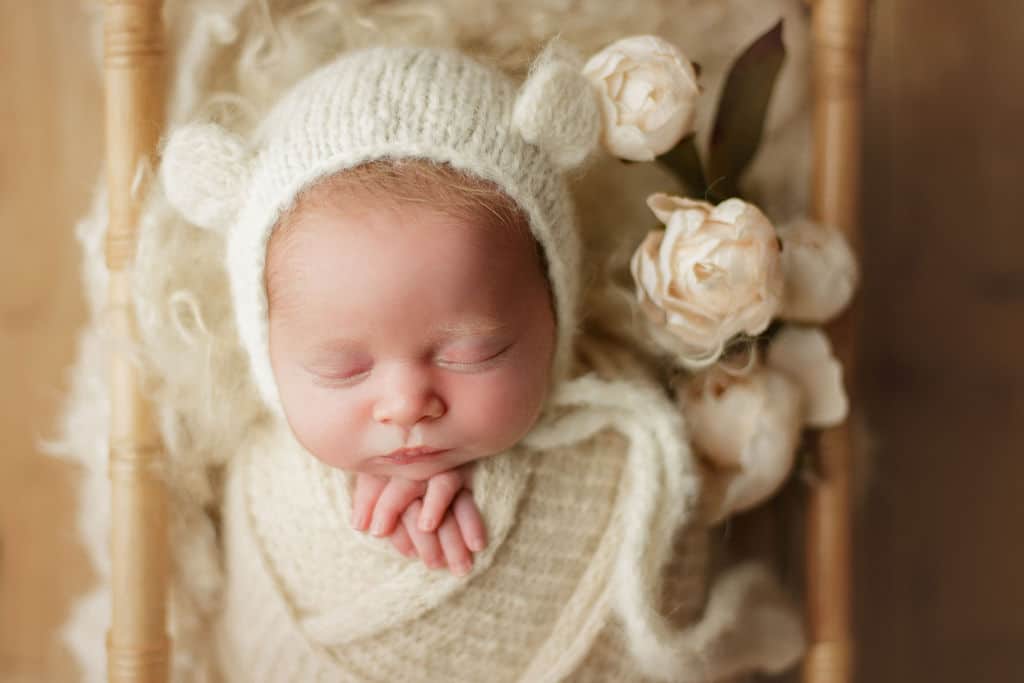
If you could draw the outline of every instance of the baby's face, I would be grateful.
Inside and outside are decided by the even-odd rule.
[[[529,232],[488,225],[484,214],[477,220],[455,218],[423,205],[363,206],[351,201],[341,210],[327,206],[307,209],[270,254],[274,292],[269,331],[271,360],[286,418],[299,442],[322,462],[350,471],[423,480],[449,468],[504,451],[524,436],[535,422],[548,389],[556,327],[547,284]]]

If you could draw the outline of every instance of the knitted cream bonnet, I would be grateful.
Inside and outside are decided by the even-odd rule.
[[[582,162],[597,143],[601,122],[596,95],[580,72],[580,60],[562,45],[552,44],[539,57],[525,82],[518,88],[509,77],[454,50],[400,47],[378,47],[348,53],[307,76],[280,99],[248,143],[216,124],[189,124],[174,131],[165,145],[161,174],[167,198],[192,224],[227,232],[227,264],[236,323],[260,393],[270,409],[283,412],[269,361],[267,303],[264,279],[267,244],[274,227],[302,190],[336,172],[375,160],[415,158],[448,165],[494,184],[527,213],[532,233],[544,251],[556,310],[558,334],[554,363],[555,379],[565,377],[568,368],[579,287],[579,248],[571,201],[561,172]]]

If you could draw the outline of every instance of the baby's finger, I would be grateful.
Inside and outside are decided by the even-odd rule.
[[[397,525],[390,538],[393,545],[400,553],[407,557],[411,558],[416,556],[416,551],[403,522]]]
[[[351,523],[353,528],[360,531],[366,531],[369,525],[373,508],[386,485],[388,480],[384,478],[366,474],[357,474],[355,485]]]
[[[380,537],[389,535],[393,530],[398,520],[408,508],[410,503],[423,495],[425,487],[424,483],[396,477],[392,477],[387,484],[377,500],[375,505],[370,529],[373,535]]]
[[[436,530],[444,517],[454,498],[464,486],[464,477],[456,470],[450,470],[434,476],[428,480],[423,502],[423,507],[419,520],[420,531],[431,532]]]
[[[453,516],[457,523],[462,537],[469,549],[475,552],[481,551],[487,546],[486,530],[481,516],[470,491],[464,489],[457,497],[452,507]]]
[[[419,530],[416,524],[422,505],[420,501],[416,500],[408,507],[403,516],[404,525],[419,557],[430,568],[435,569],[444,567],[444,556],[436,533],[426,533]]]
[[[457,576],[465,576],[472,570],[472,556],[464,541],[458,525],[453,515],[447,514],[438,530],[437,534],[449,569]]]

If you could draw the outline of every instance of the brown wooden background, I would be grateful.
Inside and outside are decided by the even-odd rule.
[[[1020,526],[1024,521],[1024,226],[1018,205],[1024,172],[1024,4],[1010,0],[876,0],[872,25],[865,155],[863,336],[858,379],[874,442],[871,478],[863,504],[857,541],[857,617],[861,681],[875,683],[922,681],[937,683],[1024,681],[1024,548]],[[72,662],[52,637],[73,596],[84,590],[92,578],[73,536],[72,469],[38,455],[34,444],[48,434],[74,348],[73,333],[84,318],[72,224],[85,209],[99,168],[100,140],[99,80],[89,59],[84,15],[75,0],[0,0],[0,681],[74,681]]]
[[[74,331],[84,319],[84,303],[80,294],[77,245],[73,238],[74,221],[85,211],[100,168],[101,134],[100,84],[90,59],[84,15],[75,0],[0,0],[0,679],[6,683],[75,681],[71,660],[51,635],[68,610],[70,598],[88,588],[91,575],[74,533],[72,474],[69,467],[37,454],[35,444],[52,433],[52,415],[60,402],[75,344]]]
[[[858,534],[857,597],[862,682],[1024,682],[1024,376],[1024,214],[1014,206],[1024,197],[1024,3],[1008,0],[876,0],[870,61],[864,196],[865,286],[859,381],[877,442],[872,477]]]

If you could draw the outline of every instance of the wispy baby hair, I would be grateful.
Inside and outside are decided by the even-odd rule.
[[[493,183],[456,169],[449,165],[414,158],[401,160],[381,159],[344,170],[310,186],[298,195],[289,210],[283,214],[269,240],[267,257],[266,280],[268,303],[271,311],[282,302],[282,257],[292,236],[299,230],[303,220],[311,211],[328,208],[344,211],[351,208],[354,202],[390,207],[401,206],[423,206],[486,228],[495,228],[529,235],[529,219],[520,207]]]

